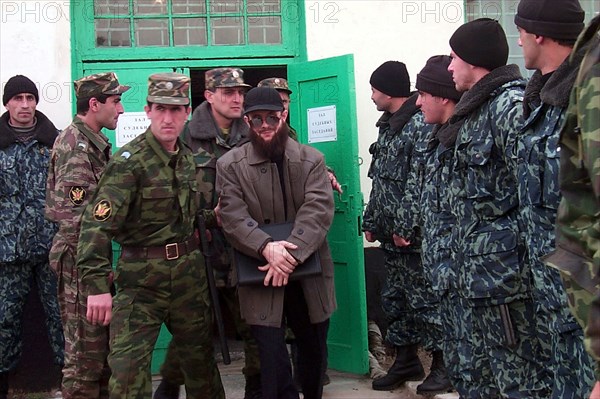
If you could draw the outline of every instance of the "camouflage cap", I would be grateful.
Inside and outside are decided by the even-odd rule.
[[[244,83],[243,76],[243,70],[239,68],[215,68],[205,72],[205,88],[209,90],[215,89],[221,87],[252,87],[249,85]]]
[[[190,84],[190,78],[185,75],[177,73],[158,73],[151,75],[148,79],[148,92],[147,101],[153,103],[173,105],[188,105],[190,102],[189,98]]]
[[[289,88],[287,80],[283,78],[273,77],[275,78],[269,78],[261,80],[258,84],[257,87],[270,87],[275,89],[279,91],[279,90],[287,92],[289,94],[293,93],[292,92]]]
[[[91,98],[96,96],[105,95],[109,96],[114,95],[119,95],[130,89],[130,86],[120,85],[116,73],[112,72],[107,72],[105,73],[100,73],[87,76],[75,81],[74,84],[76,97],[79,99],[84,98]]]

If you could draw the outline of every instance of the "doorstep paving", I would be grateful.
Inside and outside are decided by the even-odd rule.
[[[330,384],[324,387],[323,399],[417,399],[426,397],[416,394],[416,386],[421,382],[410,382],[397,389],[390,391],[376,391],[372,390],[371,385],[372,380],[368,376],[345,373],[330,369],[328,372],[331,380]],[[232,361],[230,365],[224,365],[221,361],[218,364],[227,399],[244,399],[244,379],[241,371],[244,363],[243,358],[239,358]],[[435,399],[457,399],[460,397],[455,393],[439,395],[432,396]],[[160,382],[160,377],[156,376],[153,382],[154,390]],[[180,399],[185,397],[185,393],[183,387],[181,388]]]

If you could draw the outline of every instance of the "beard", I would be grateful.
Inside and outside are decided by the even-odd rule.
[[[274,135],[272,139],[268,142],[264,141],[256,131],[252,128],[250,128],[250,140],[253,146],[260,155],[268,159],[273,160],[280,159],[284,154],[287,141],[289,137],[289,128],[285,122],[284,122]]]

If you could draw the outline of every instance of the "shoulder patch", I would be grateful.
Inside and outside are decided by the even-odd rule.
[[[72,204],[75,205],[81,205],[84,201],[86,197],[86,190],[81,186],[73,186],[69,191],[69,198]]]
[[[78,141],[76,144],[76,148],[81,150],[83,151],[87,151],[88,145],[88,143],[84,141]]]
[[[128,159],[130,158],[131,154],[129,151],[124,151],[121,155],[123,158]]]
[[[112,212],[112,208],[111,203],[107,200],[99,200],[94,207],[93,212],[93,216],[95,220],[100,222],[105,221],[110,217]]]

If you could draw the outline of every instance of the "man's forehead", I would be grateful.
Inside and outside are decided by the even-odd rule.
[[[23,93],[18,93],[13,96],[12,98],[19,97],[28,97],[35,98],[35,96],[31,93],[25,92],[21,92]]]
[[[238,92],[245,93],[248,91],[246,87],[240,86],[236,86],[234,87],[217,87],[216,89],[217,91],[230,92],[236,91]]]
[[[256,110],[249,112],[247,115],[250,117],[254,116],[271,115],[279,115],[281,111],[267,110]]]

